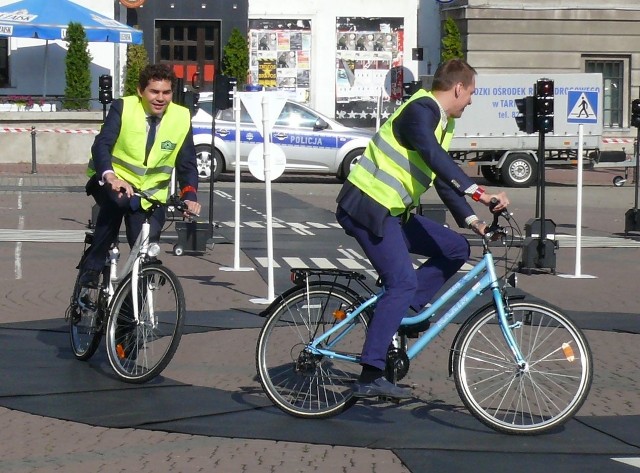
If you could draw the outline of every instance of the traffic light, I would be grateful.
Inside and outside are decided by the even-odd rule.
[[[100,75],[99,78],[99,101],[104,105],[111,103],[113,101],[112,86],[112,75]]]
[[[632,101],[631,108],[631,123],[630,121],[631,126],[635,127],[640,128],[640,99],[635,99]]]
[[[233,107],[233,88],[237,83],[237,79],[221,74],[217,74],[215,78],[214,87],[214,98],[216,110],[224,110]]]
[[[537,130],[536,121],[535,98],[530,96],[514,100],[519,113],[515,118],[519,130],[529,134],[535,133]]]
[[[537,131],[543,133],[551,133],[554,129],[554,81],[549,79],[539,79],[536,84],[536,103]]]
[[[184,104],[190,111],[192,117],[195,115],[198,109],[198,104],[200,96],[198,92],[192,90],[184,91]]]

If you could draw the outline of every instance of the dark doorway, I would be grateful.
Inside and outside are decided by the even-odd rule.
[[[185,85],[192,85],[199,87],[201,91],[211,91],[213,83],[215,71],[219,68],[221,51],[220,46],[220,21],[192,21],[156,20],[155,33],[156,63],[168,63],[172,65],[178,78],[184,79]]]

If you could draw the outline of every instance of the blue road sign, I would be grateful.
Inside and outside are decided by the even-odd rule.
[[[593,124],[597,123],[598,99],[598,92],[576,91],[568,91],[568,104],[567,108],[568,112],[567,119],[568,123],[572,123]]]

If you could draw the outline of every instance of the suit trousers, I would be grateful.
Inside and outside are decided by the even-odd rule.
[[[145,217],[145,211],[140,208],[136,210],[131,210],[131,199],[126,196],[118,197],[117,193],[113,192],[105,186],[100,186],[94,176],[87,185],[87,193],[93,196],[100,209],[95,223],[94,238],[82,268],[83,272],[89,270],[102,271],[112,242],[117,241],[123,218],[125,222],[127,242],[131,248],[133,246],[141,230]],[[161,231],[166,218],[165,209],[162,207],[155,210],[150,220],[150,241],[155,242],[159,241]]]
[[[347,234],[355,238],[382,280],[385,291],[375,307],[373,318],[369,325],[361,359],[361,363],[384,370],[386,363],[386,355],[393,336],[398,331],[401,321],[407,314],[410,307],[417,311],[427,304],[444,285],[447,280],[456,273],[469,258],[470,250],[468,241],[460,234],[440,224],[420,215],[411,214],[406,222],[402,217],[389,216],[384,221],[382,237],[376,236],[349,216],[345,211],[339,207],[335,215]],[[425,256],[429,259],[418,268],[414,270],[411,254]]]

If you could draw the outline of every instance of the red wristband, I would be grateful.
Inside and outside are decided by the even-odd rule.
[[[181,190],[180,197],[182,198],[186,193],[190,192],[197,193],[197,190],[192,186],[186,186]]]
[[[480,201],[481,197],[485,192],[484,188],[478,187],[477,188],[473,194],[471,195],[472,199],[477,202]]]

